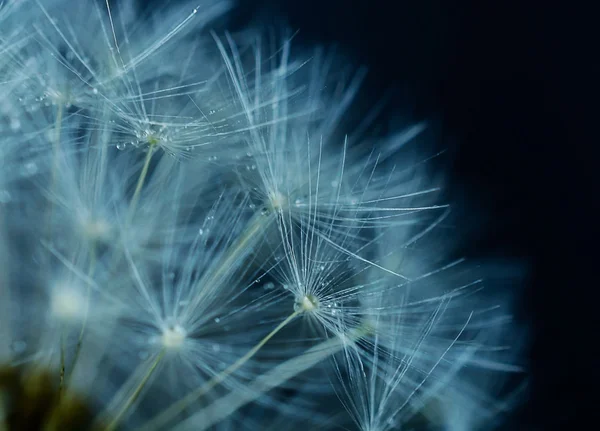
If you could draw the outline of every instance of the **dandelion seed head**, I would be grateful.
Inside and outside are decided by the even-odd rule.
[[[463,280],[457,263],[443,264],[447,254],[429,233],[446,218],[447,205],[437,205],[437,186],[421,166],[427,159],[414,159],[412,142],[425,128],[419,123],[389,138],[370,137],[372,114],[357,126],[345,123],[365,73],[347,73],[334,57],[320,49],[303,54],[291,48],[291,34],[277,47],[245,32],[203,39],[199,33],[235,3],[228,0],[184,0],[182,7],[162,11],[157,4],[138,14],[135,0],[0,0],[0,409],[0,429],[23,429],[32,423],[30,416],[13,426],[17,406],[38,407],[45,420],[34,426],[50,429],[93,429],[67,421],[73,411],[67,401],[93,401],[84,417],[95,429],[178,430],[231,429],[292,430],[309,418],[306,428],[344,427],[350,418],[360,431],[390,431],[405,426],[412,415],[433,400],[443,412],[429,415],[456,431],[487,423],[497,395],[469,367],[504,369],[498,351],[506,345],[488,331],[504,320],[493,304],[481,303],[476,296],[482,278]],[[313,379],[305,372],[329,358],[338,379]],[[9,398],[26,394],[34,385],[45,390],[54,401]],[[348,413],[330,410],[335,403],[317,401],[336,394]],[[254,408],[282,414],[284,421],[271,421]]]

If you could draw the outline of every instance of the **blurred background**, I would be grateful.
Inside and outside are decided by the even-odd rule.
[[[467,255],[521,258],[529,262],[529,274],[520,293],[518,318],[533,328],[527,352],[530,361],[531,387],[530,399],[512,414],[506,430],[555,430],[592,429],[594,424],[576,425],[596,417],[594,400],[600,380],[600,365],[596,355],[598,335],[594,328],[599,321],[597,307],[598,276],[590,276],[600,256],[594,236],[597,232],[599,210],[595,150],[599,138],[587,138],[585,130],[598,121],[593,107],[590,84],[597,75],[593,68],[591,15],[576,7],[531,1],[422,1],[276,0],[238,0],[238,6],[225,26],[233,32],[253,23],[280,28],[282,21],[298,32],[294,43],[309,47],[316,43],[330,44],[369,70],[359,101],[359,109],[366,111],[387,95],[383,118],[428,119],[434,124],[436,148],[448,150],[441,163],[448,170],[449,192],[455,201],[469,206],[458,229],[473,230],[463,251]],[[484,230],[471,229],[483,219]],[[152,5],[140,0],[142,6]]]

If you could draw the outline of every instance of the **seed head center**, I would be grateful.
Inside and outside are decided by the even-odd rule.
[[[276,210],[284,208],[287,204],[287,198],[282,193],[278,191],[274,191],[274,192],[269,193],[269,199],[271,207]]]
[[[181,347],[186,339],[187,333],[184,328],[179,325],[172,325],[164,329],[162,336],[161,341],[164,347],[168,349],[177,349]]]
[[[295,306],[295,310],[298,311],[300,310],[306,312],[311,312],[319,308],[319,301],[314,295],[310,294],[306,294],[301,296],[296,299]]]

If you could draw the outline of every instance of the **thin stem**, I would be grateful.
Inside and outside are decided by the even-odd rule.
[[[223,371],[212,378],[199,388],[184,397],[166,409],[141,428],[147,431],[158,428],[164,425],[170,420],[183,411],[187,406],[201,397],[217,385],[224,381],[225,379],[237,370],[249,360],[274,336],[302,312],[302,309],[292,313],[243,356]]]
[[[265,228],[273,219],[268,215],[257,212],[248,223],[248,225],[237,241],[229,247],[222,262],[215,271],[206,273],[198,282],[198,285],[211,285],[219,283],[219,278],[224,274],[231,271],[235,266],[236,260],[240,259],[248,249],[250,244],[260,238],[260,230]],[[113,255],[110,263],[107,267],[107,271],[111,273],[116,269],[115,267],[120,261],[121,254],[117,252]],[[130,219],[132,219],[131,212],[130,206]],[[143,177],[140,174],[140,179]],[[129,219],[128,225],[131,221]]]
[[[63,104],[59,103],[58,105],[55,123],[55,135],[52,147],[52,157],[51,180],[50,186],[53,193],[57,182],[57,175],[59,170],[60,148],[61,148],[60,143],[62,126],[63,116]],[[46,216],[47,220],[46,231],[47,229],[47,235],[50,236],[52,224],[54,208],[53,202],[51,200],[48,205]]]
[[[53,193],[57,182],[57,175],[59,168],[60,146],[61,134],[63,115],[63,104],[59,102],[55,122],[55,137],[52,148],[53,157],[52,166],[51,189]],[[63,393],[64,385],[65,372],[66,340],[65,329],[63,325],[61,329],[60,344],[60,359],[59,382],[59,396]],[[47,214],[46,213],[47,220],[46,231],[47,229],[49,240],[51,235],[52,223],[54,216],[54,205],[50,201]],[[49,260],[45,259],[45,264],[50,265]]]
[[[55,124],[55,138],[53,146],[53,157],[52,180],[52,185],[54,186],[56,182],[56,178],[58,169],[58,165],[60,150],[60,143],[62,127],[63,113],[63,104],[59,102]]]
[[[242,257],[248,252],[250,244],[260,238],[259,233],[265,226],[265,222],[269,223],[272,219],[268,216],[260,213],[256,213],[248,224],[248,226],[236,241],[228,248],[222,261],[213,272],[209,272],[198,281],[198,285],[209,286],[222,283],[219,279],[224,274],[232,271],[236,265],[236,261]],[[195,300],[200,301],[201,297]]]
[[[139,201],[141,191],[148,173],[149,168],[152,157],[154,151],[155,143],[151,142],[149,144],[147,153],[145,159],[144,164],[140,173],[134,194],[130,203],[129,209],[129,213],[126,225],[130,224],[135,214],[136,209]]]
[[[104,431],[111,431],[115,430],[117,426],[129,409],[137,399],[146,385],[162,359],[167,351],[164,348],[157,356],[144,376],[142,380],[131,395],[123,405],[121,409],[115,416],[112,421],[108,424]]]
[[[348,342],[355,342],[371,333],[372,329],[367,326],[362,326],[347,334],[346,341],[337,336],[310,348],[304,353],[280,364],[260,376],[250,383],[246,390],[232,391],[190,417],[172,429],[176,431],[191,429],[195,431],[202,431],[220,422],[247,404],[254,401],[269,390],[279,386],[303,372],[314,366],[326,358],[331,356],[342,350]]]
[[[86,330],[89,312],[89,306],[91,294],[91,284],[87,283],[85,302],[85,308],[86,308],[75,351],[74,355],[67,380],[69,381],[74,371],[81,349],[85,330]],[[90,262],[87,275],[89,279],[91,278],[95,269],[96,259],[96,244],[94,240],[90,247]]]
[[[259,232],[265,225],[265,220],[270,221],[270,217],[257,212],[249,223],[249,226],[231,248],[228,249],[224,260],[217,271],[211,274],[208,282],[214,282],[224,271],[230,271],[236,260],[242,255],[244,250],[247,250],[247,246],[256,239]]]
[[[61,331],[60,350],[60,359],[59,382],[59,396],[61,396],[63,392],[64,388],[65,374],[65,362],[66,350],[65,331],[64,326]]]

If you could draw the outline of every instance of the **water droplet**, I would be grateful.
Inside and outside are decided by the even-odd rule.
[[[93,88],[92,91],[93,94],[98,94],[98,90],[97,88]]]
[[[119,150],[124,150],[126,147],[126,143],[124,142],[120,142],[116,144],[116,148]]]
[[[275,287],[274,283],[270,282],[268,282],[264,284],[263,287],[266,290],[271,290]]]
[[[34,175],[38,170],[37,164],[33,162],[29,162],[24,165],[26,173],[31,174],[29,175]]]
[[[332,306],[330,306],[332,316],[338,314],[340,305],[338,302],[334,302]]]
[[[220,323],[220,319],[221,320],[219,317],[215,317],[214,320],[215,323]]]
[[[200,236],[204,235],[204,230],[203,228],[199,228],[198,233]]]

